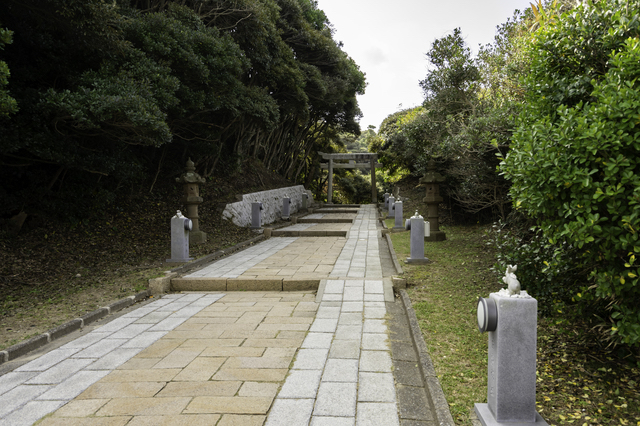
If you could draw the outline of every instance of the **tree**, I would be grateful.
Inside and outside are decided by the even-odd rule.
[[[11,97],[8,92],[3,86],[8,85],[8,79],[10,75],[10,72],[6,62],[0,60],[0,118],[10,116],[8,115],[17,112],[17,104],[14,98]],[[0,50],[2,50],[6,44],[12,44],[12,31],[0,27]]]
[[[530,72],[524,80],[527,102],[520,117],[510,150],[500,167],[512,183],[511,194],[517,207],[535,218],[540,229],[552,243],[577,249],[579,254],[572,262],[589,273],[589,281],[572,289],[582,308],[594,302],[599,314],[608,317],[611,332],[618,340],[631,345],[640,345],[640,312],[636,309],[640,296],[640,271],[636,257],[640,251],[638,233],[640,222],[640,132],[637,125],[640,106],[640,21],[637,14],[640,5],[638,1],[607,0],[586,2],[559,17],[554,24],[540,26],[527,53],[531,61]]]

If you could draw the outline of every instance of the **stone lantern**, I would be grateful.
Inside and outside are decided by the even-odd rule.
[[[192,220],[192,228],[189,239],[190,243],[202,243],[206,242],[206,233],[199,230],[198,213],[198,205],[204,201],[199,195],[199,184],[205,183],[205,179],[195,172],[195,165],[189,158],[186,164],[185,171],[179,178],[175,178],[177,183],[182,183],[184,188],[184,194],[181,200],[186,206],[186,217]]]
[[[423,200],[427,205],[427,219],[430,224],[430,236],[424,236],[425,241],[442,241],[446,240],[446,234],[442,231],[439,230],[439,215],[438,211],[439,205],[443,200],[439,192],[439,183],[444,182],[445,178],[435,170],[435,162],[432,160],[428,162],[427,169],[427,173],[418,181],[426,187],[426,195]]]

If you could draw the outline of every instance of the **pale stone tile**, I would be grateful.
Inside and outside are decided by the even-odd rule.
[[[250,381],[275,382],[280,382],[285,380],[288,369],[225,369],[223,368],[216,373],[212,378],[212,380]]]
[[[99,410],[97,411],[96,416],[117,416],[126,415],[141,416],[164,415],[175,415],[180,414],[191,400],[189,397],[171,397],[157,398],[123,398],[113,399],[106,404]]]
[[[87,417],[91,416],[99,409],[109,401],[109,399],[89,399],[85,400],[79,399],[74,399],[56,411],[53,415],[53,417]]]
[[[242,383],[241,381],[207,381],[203,382],[168,382],[156,397],[184,397],[207,396],[234,396],[238,391]]]
[[[269,397],[199,397],[194,398],[185,409],[183,413],[218,413],[241,414],[266,414],[270,408],[273,398]]]
[[[156,416],[135,416],[126,426],[206,426],[215,425],[220,418],[220,414],[182,414],[180,415]]]
[[[89,387],[77,397],[77,400],[85,400],[108,399],[117,398],[140,397],[153,397],[165,386],[166,382],[98,382]]]

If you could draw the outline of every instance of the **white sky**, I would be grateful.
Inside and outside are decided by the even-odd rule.
[[[525,10],[531,0],[317,0],[319,9],[324,11],[335,30],[334,39],[344,42],[343,50],[352,57],[366,75],[368,85],[365,95],[358,97],[359,106],[364,115],[360,121],[361,130],[366,130],[369,124],[376,126],[376,131],[387,116],[399,110],[420,105],[424,98],[418,82],[425,78],[428,64],[425,55],[430,49],[433,42],[460,27],[467,44],[475,54],[478,46],[493,42],[497,26],[511,18],[515,9]]]

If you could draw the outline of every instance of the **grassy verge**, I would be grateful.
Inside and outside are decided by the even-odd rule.
[[[487,380],[487,335],[478,333],[476,322],[476,307],[478,295],[485,297],[504,286],[490,269],[496,259],[486,245],[484,228],[479,227],[446,227],[447,241],[425,243],[425,256],[433,262],[427,265],[402,265],[410,287],[408,291],[428,348],[454,418],[457,424],[471,424],[469,416],[475,402],[486,402]],[[640,370],[635,361],[621,360],[603,350],[594,342],[579,319],[571,319],[566,313],[552,318],[538,318],[538,370],[537,409],[549,424],[604,425],[640,425]],[[399,260],[409,257],[409,232],[390,234]],[[393,227],[393,221],[387,221],[387,227]]]

